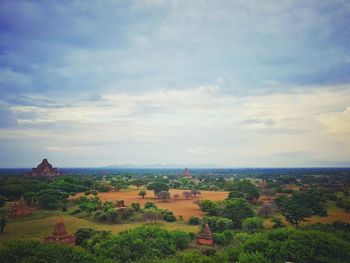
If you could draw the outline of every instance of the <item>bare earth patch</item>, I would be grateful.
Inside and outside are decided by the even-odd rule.
[[[201,195],[196,198],[192,198],[187,200],[181,196],[183,192],[188,190],[170,189],[171,201],[164,202],[155,197],[153,191],[147,191],[147,194],[144,199],[138,196],[138,190],[115,192],[99,193],[99,196],[102,201],[109,201],[124,200],[125,205],[131,205],[131,203],[136,202],[140,203],[142,206],[148,201],[154,202],[159,208],[164,209],[168,209],[174,212],[177,217],[182,215],[184,219],[188,219],[192,216],[203,216],[204,214],[194,202],[196,200],[224,200],[227,196],[229,192],[209,191],[201,191]],[[173,197],[175,194],[180,194],[180,199],[178,200],[174,200]]]

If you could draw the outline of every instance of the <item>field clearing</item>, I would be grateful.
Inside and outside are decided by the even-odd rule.
[[[154,202],[159,208],[164,209],[168,209],[174,212],[177,217],[182,215],[184,219],[188,219],[192,216],[203,216],[204,214],[197,205],[192,202],[195,200],[224,200],[227,196],[229,192],[211,191],[201,191],[201,195],[196,198],[192,198],[187,200],[182,197],[178,200],[171,199],[171,201],[164,202],[161,200],[155,197],[153,191],[147,191],[147,194],[144,199],[138,195],[139,190],[134,190],[130,191],[130,189],[126,191],[115,192],[99,193],[98,196],[103,201],[109,201],[124,200],[125,205],[129,206],[134,202],[140,203],[142,206],[148,201]],[[187,190],[169,189],[172,198],[176,194],[180,195]],[[77,195],[77,197],[83,195],[82,193]]]
[[[52,216],[46,218],[25,220],[8,222],[5,229],[4,233],[0,234],[0,242],[13,239],[37,239],[42,240],[46,236],[51,235],[54,226],[57,220],[57,216]],[[146,222],[141,222],[117,224],[103,224],[97,223],[83,219],[72,216],[66,215],[61,215],[60,218],[62,218],[65,224],[68,233],[73,234],[80,228],[87,227],[99,230],[111,231],[114,234],[119,233],[118,232],[143,225]],[[180,222],[169,223],[160,221],[156,224],[168,230],[184,230],[182,231],[197,233],[199,228],[197,226],[193,226]]]

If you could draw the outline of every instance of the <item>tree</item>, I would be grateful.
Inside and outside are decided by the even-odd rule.
[[[147,194],[147,192],[143,190],[142,190],[137,194],[140,196],[144,199],[144,198]]]
[[[95,230],[91,228],[79,228],[75,233],[75,239],[76,237],[75,245],[87,248],[87,242],[95,233],[96,235],[96,230]]]
[[[135,179],[133,183],[137,188],[138,190],[141,186],[145,185],[145,180],[141,179]]]
[[[200,191],[196,189],[192,189],[191,192],[191,193],[196,199],[197,195],[201,195],[201,192]]]
[[[219,215],[221,211],[220,207],[218,202],[213,201],[209,200],[202,200],[201,202],[200,200],[199,206],[202,211],[207,213],[208,215],[213,216]]]
[[[189,197],[190,199],[192,195],[191,192],[185,191],[182,193],[182,196],[186,198],[188,201]]]
[[[300,222],[307,221],[307,218],[311,216],[312,214],[311,210],[299,204],[293,200],[289,200],[286,204],[282,211],[282,213],[285,217],[288,222],[297,228],[299,227]]]
[[[244,194],[246,199],[252,201],[250,200],[257,199],[260,195],[260,193],[258,188],[248,180],[234,180],[234,181],[227,184],[226,189],[230,191],[240,192]]]
[[[96,254],[102,258],[111,259],[115,262],[123,262],[127,263],[132,262],[159,262],[159,260],[165,257],[176,253],[176,248],[181,249],[186,248],[189,241],[189,234],[179,231],[170,232],[155,226],[150,226],[148,225],[121,232],[117,235],[107,239],[103,240],[95,246]]]
[[[52,262],[61,263],[65,262],[74,263],[102,263],[101,260],[96,258],[85,250],[78,247],[68,246],[60,244],[46,244],[39,241],[33,240],[13,240],[15,241],[4,242],[0,248],[0,257],[2,263],[23,262],[29,263],[42,262]]]
[[[191,240],[190,235],[187,233],[182,231],[176,230],[171,232],[172,239],[173,239],[177,249],[183,249],[187,248]]]
[[[112,187],[113,186],[116,191],[120,191],[121,189],[129,187],[128,186],[128,184],[123,180],[119,180],[121,179],[113,181],[111,183]]]
[[[2,216],[0,219],[0,228],[2,234],[7,223],[6,220],[5,216]]]
[[[263,223],[262,219],[255,217],[251,217],[253,218],[248,218],[244,220],[243,225],[243,229],[248,232],[253,233],[258,231],[262,229],[263,227],[262,223]]]
[[[37,197],[38,202],[41,207],[48,209],[55,209],[59,208],[62,204],[62,201],[68,197],[57,190],[53,189],[49,189],[45,190],[42,190],[38,192]]]
[[[148,208],[150,209],[145,209],[143,210],[144,214],[144,218],[150,221],[151,224],[157,221],[157,220],[162,218],[162,215],[160,210],[155,208]]]
[[[155,195],[157,195],[159,192],[164,191],[168,191],[169,189],[168,185],[166,183],[158,181],[154,182],[152,182],[147,185],[147,189],[149,190],[153,190]]]
[[[243,193],[236,191],[230,191],[228,195],[227,199],[238,198],[245,198],[245,195]]]
[[[268,215],[272,214],[272,209],[270,205],[266,205],[266,204],[262,206],[259,211],[259,214],[265,217],[265,219]]]
[[[246,200],[239,198],[236,199],[232,199],[226,200],[224,204],[225,206],[223,215],[231,219],[233,223],[235,228],[240,228],[242,225],[242,221],[247,218],[255,216],[251,206]]]
[[[158,198],[163,200],[163,202],[168,201],[166,200],[170,200],[170,193],[166,191],[160,191],[157,195]]]

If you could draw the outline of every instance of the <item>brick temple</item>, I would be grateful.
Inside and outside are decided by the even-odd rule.
[[[188,178],[192,178],[192,176],[190,174],[188,169],[186,167],[183,173],[183,176],[181,177]]]
[[[71,245],[75,246],[75,236],[67,233],[64,222],[62,220],[58,220],[55,225],[51,236],[44,238],[44,242],[49,243],[59,243]]]
[[[32,168],[32,169],[30,172],[26,173],[26,176],[41,177],[49,177],[51,178],[56,177],[62,175],[62,174],[58,169],[53,167],[48,161],[47,159],[43,159],[43,160],[36,168]]]
[[[33,211],[37,210],[36,209],[35,207],[31,207],[27,205],[23,197],[23,195],[11,208],[10,213],[10,217],[14,218],[17,217],[29,216],[32,215]]]
[[[206,224],[202,232],[197,238],[197,244],[203,245],[207,245],[212,246],[214,244],[212,232],[211,232],[207,223]]]

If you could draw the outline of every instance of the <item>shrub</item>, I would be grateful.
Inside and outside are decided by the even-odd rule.
[[[195,216],[191,216],[189,219],[188,224],[193,225],[199,225],[200,223],[200,218]]]
[[[172,211],[166,210],[162,213],[163,215],[163,220],[167,221],[168,222],[174,222],[176,221],[176,217],[174,215]]]

